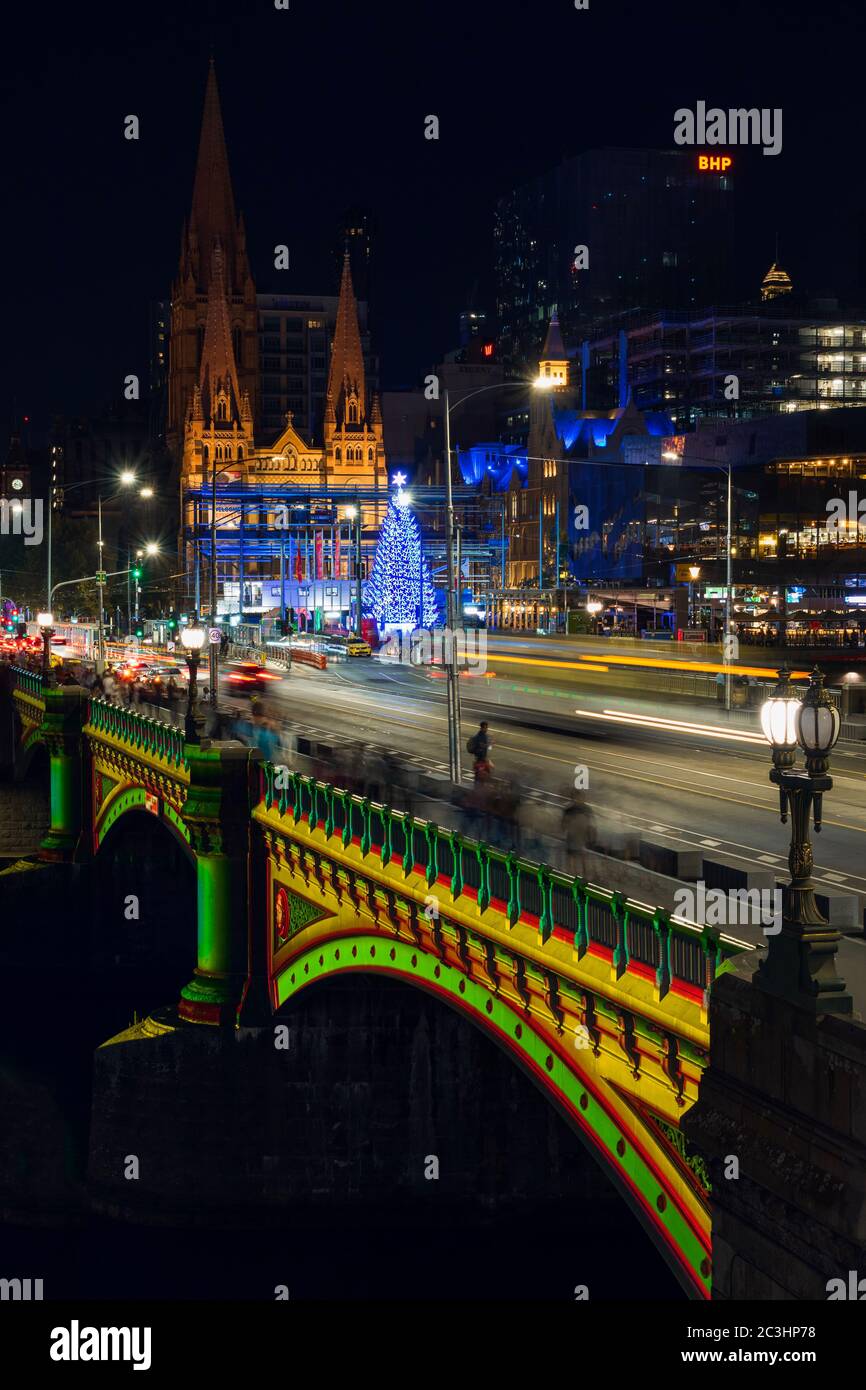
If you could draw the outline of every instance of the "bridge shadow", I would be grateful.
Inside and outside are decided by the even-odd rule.
[[[46,1238],[42,1255],[56,1297],[273,1299],[276,1287],[287,1286],[292,1299],[534,1299],[572,1301],[581,1286],[591,1299],[683,1299],[683,1292],[660,1253],[578,1137],[532,1082],[492,1040],[449,1006],[402,982],[361,973],[320,982],[292,998],[269,1026],[236,1040],[194,1027],[131,1047],[107,1047],[98,1054],[102,1077],[91,1143],[91,1193],[99,1199],[61,1247]],[[140,1181],[124,1182],[122,1155],[133,1153],[141,1160]],[[287,1048],[274,1046],[282,1025],[288,1029]]]
[[[78,1219],[86,1204],[83,1183],[90,1126],[94,1051],[104,1040],[177,997],[178,981],[191,974],[196,960],[195,871],[172,835],[145,813],[129,812],[112,827],[94,861],[78,865],[36,864],[27,872],[14,875],[0,887],[0,917],[4,922],[0,955],[7,987],[0,1029],[0,1111],[7,1122],[6,1143],[0,1151],[0,1210],[28,1224],[49,1214],[61,1221]]]
[[[133,809],[121,816],[109,830],[92,864],[89,901],[90,955],[92,967],[98,972],[110,971],[123,977],[124,983],[115,978],[114,986],[132,1001],[139,1016],[161,1005],[175,1001],[179,983],[192,973],[196,960],[196,881],[193,861],[163,824],[144,811]]]

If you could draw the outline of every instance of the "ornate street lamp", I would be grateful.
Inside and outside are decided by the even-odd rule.
[[[795,765],[798,742],[798,719],[802,703],[801,694],[791,682],[789,668],[784,666],[778,671],[779,681],[773,693],[763,704],[760,714],[762,730],[766,739],[771,746],[774,772],[789,769]],[[780,784],[780,814],[782,823],[787,823],[787,803],[786,794]]]
[[[185,737],[187,742],[197,744],[200,740],[200,732],[197,714],[197,675],[201,651],[207,635],[203,627],[196,625],[186,625],[181,630],[180,637],[185,650],[189,674],[188,696],[185,720]]]
[[[814,1013],[851,1013],[853,1002],[836,970],[835,957],[842,934],[828,923],[818,908],[812,879],[813,859],[809,830],[813,809],[816,833],[821,829],[822,795],[834,785],[828,773],[829,755],[839,736],[840,716],[823,686],[824,676],[816,666],[803,700],[790,682],[787,667],[779,671],[779,684],[761,709],[761,727],[773,751],[773,766],[768,776],[780,791],[780,818],[784,824],[791,816],[790,883],[783,891],[783,915],[781,931],[769,937],[768,953],[756,972],[755,982],[764,989]],[[797,745],[805,750],[806,769],[795,767]]]
[[[37,613],[37,621],[41,634],[43,643],[42,662],[42,677],[44,685],[52,685],[52,679],[50,657],[50,645],[53,634],[53,616],[51,612],[46,611]]]

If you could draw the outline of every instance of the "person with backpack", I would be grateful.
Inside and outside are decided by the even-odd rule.
[[[489,759],[489,752],[491,744],[488,732],[488,721],[481,721],[478,731],[467,741],[467,750],[472,756],[474,760],[474,772],[476,781],[483,781],[488,780],[492,769],[492,764]]]

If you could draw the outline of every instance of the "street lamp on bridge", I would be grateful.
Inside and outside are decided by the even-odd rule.
[[[53,632],[53,614],[49,610],[37,613],[37,621],[41,634],[43,643],[42,666],[43,683],[48,686],[52,683],[50,659],[50,645]]]
[[[828,772],[829,756],[838,739],[841,722],[839,712],[824,687],[824,676],[816,666],[804,698],[791,683],[786,666],[779,671],[779,684],[761,709],[761,727],[772,749],[773,764],[769,778],[779,789],[782,824],[791,816],[790,883],[783,891],[782,929],[769,936],[768,952],[755,974],[755,983],[765,990],[811,1012],[851,1013],[853,1002],[836,970],[835,958],[841,934],[824,917],[817,904],[812,876],[813,858],[809,829],[813,815],[816,834],[821,831],[823,795],[834,786]],[[797,746],[804,750],[806,769],[795,767]]]
[[[188,696],[185,720],[185,735],[187,742],[197,744],[200,738],[198,718],[198,702],[197,679],[200,654],[206,638],[205,629],[199,625],[186,625],[181,630],[181,641],[184,645],[189,674]]]

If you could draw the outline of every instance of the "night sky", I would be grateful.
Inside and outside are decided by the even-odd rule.
[[[378,296],[373,308],[385,387],[409,385],[456,340],[456,316],[477,283],[478,305],[491,308],[492,215],[495,196],[570,154],[598,145],[672,146],[675,108],[696,105],[783,107],[784,147],[776,159],[750,153],[738,159],[738,210],[748,234],[737,251],[745,287],[756,286],[773,257],[775,230],[780,231],[780,260],[797,285],[862,302],[860,244],[863,226],[863,11],[839,0],[790,4],[593,1],[580,13],[571,0],[439,0],[434,4],[349,4],[342,0],[293,0],[287,13],[267,1],[75,5],[48,0],[6,16],[1,77],[5,346],[0,385],[0,418],[10,423],[14,404],[34,419],[33,443],[53,412],[84,413],[108,401],[128,371],[146,378],[148,302],[168,295],[190,197],[209,52],[215,56],[237,206],[246,216],[252,265],[259,291],[334,293],[334,244],[344,208],[361,203],[377,218]],[[291,270],[273,271],[273,245],[290,245]],[[138,143],[123,139],[123,118],[133,112],[142,122]],[[440,117],[440,141],[423,139],[424,116]]]

